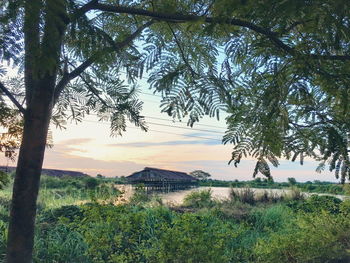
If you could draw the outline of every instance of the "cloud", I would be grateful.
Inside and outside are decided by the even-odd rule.
[[[220,141],[219,143],[220,143],[224,134],[224,132],[219,132],[218,130],[218,134],[209,133],[205,132],[197,132],[183,133],[183,136],[187,136],[191,137],[195,136],[199,137],[212,138],[212,139]]]
[[[71,146],[76,145],[80,145],[88,143],[94,141],[94,139],[90,138],[78,138],[76,139],[70,139],[62,141],[60,141],[58,145],[67,145]],[[55,147],[55,144],[54,145]]]
[[[232,180],[253,180],[252,175],[256,160],[242,160],[237,169],[232,165],[228,165],[229,155],[221,150],[215,149],[219,146],[212,146],[208,151],[204,146],[198,148],[187,146],[193,144],[203,144],[202,140],[179,141],[175,140],[174,141],[158,142],[142,142],[118,144],[110,144],[107,146],[115,146],[136,147],[132,152],[140,152],[137,147],[142,147],[161,146],[166,145],[167,151],[163,151],[163,154],[156,152],[152,155],[148,155],[145,157],[130,154],[131,158],[124,159],[117,159],[125,157],[125,147],[121,151],[121,155],[111,152],[115,159],[111,160],[102,159],[96,152],[96,156],[79,156],[71,151],[71,145],[67,144],[58,144],[52,149],[47,149],[44,165],[45,168],[51,168],[73,170],[81,171],[91,175],[102,174],[106,176],[116,176],[129,175],[134,172],[142,169],[147,166],[189,172],[196,170],[203,170],[212,174],[213,179]],[[279,168],[270,167],[275,181],[287,181],[287,177],[294,177],[298,182],[319,180],[336,182],[333,174],[327,171],[320,174],[315,172],[318,163],[314,161],[306,161],[302,167],[299,163],[295,163],[281,159]],[[191,147],[188,151],[183,150],[181,154],[168,150],[169,146],[185,144],[183,147]],[[74,143],[80,144],[83,140],[74,140]],[[192,159],[195,154],[198,159]],[[217,157],[222,159],[214,159]],[[110,156],[107,153],[106,157]]]
[[[112,177],[117,176],[126,176],[136,171],[142,169],[147,165],[130,161],[110,161],[98,160],[93,158],[77,156],[69,154],[69,149],[67,146],[59,144],[61,145],[57,145],[52,149],[47,149],[45,154],[44,167],[46,168],[57,169],[74,170],[84,172],[90,175],[102,174],[103,175]]]

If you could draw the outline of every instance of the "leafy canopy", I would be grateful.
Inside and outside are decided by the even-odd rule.
[[[219,111],[225,111],[230,115],[227,119],[228,130],[222,142],[234,144],[232,160],[236,166],[243,157],[250,156],[257,158],[254,176],[259,172],[270,177],[269,163],[278,167],[278,158],[284,157],[293,161],[299,158],[302,164],[306,156],[321,161],[320,170],[327,164],[343,182],[350,176],[348,147],[350,129],[349,106],[349,67],[350,55],[349,2],[344,0],[286,1],[272,0],[265,1],[243,0],[192,1],[152,0],[139,1],[123,0],[80,1],[76,0],[36,0],[31,7],[33,23],[38,21],[39,43],[32,41],[35,52],[27,55],[38,57],[32,65],[40,75],[51,70],[57,70],[58,78],[55,89],[55,110],[51,121],[58,123],[68,119],[80,120],[86,114],[94,112],[103,120],[111,121],[112,133],[119,134],[126,129],[126,119],[146,130],[144,119],[140,114],[142,103],[137,98],[136,81],[146,74],[151,89],[163,95],[162,110],[175,118],[188,118],[191,126],[205,115],[219,117]],[[0,59],[23,66],[23,1],[8,1],[1,2]],[[58,70],[51,57],[42,55],[49,46],[39,45],[45,42],[45,26],[49,26],[46,17],[51,17],[59,25],[64,24],[64,40],[60,49]],[[26,102],[30,101],[31,91],[26,90]]]

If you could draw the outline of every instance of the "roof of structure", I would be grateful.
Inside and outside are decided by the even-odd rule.
[[[127,180],[132,181],[146,181],[153,180],[151,181],[161,180],[182,181],[198,181],[198,179],[188,174],[183,172],[173,171],[155,168],[146,167],[144,170],[136,172],[127,177],[126,176]]]

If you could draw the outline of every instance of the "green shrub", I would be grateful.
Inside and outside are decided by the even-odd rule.
[[[51,223],[55,223],[62,217],[67,219],[70,221],[72,221],[77,217],[81,219],[83,216],[83,211],[81,207],[73,205],[68,205],[70,206],[63,206],[59,208],[46,210],[42,211],[38,216],[38,221],[42,223],[42,222]]]
[[[261,232],[270,232],[277,231],[281,229],[291,222],[290,221],[293,217],[291,209],[284,205],[276,205],[269,208],[257,208],[252,212],[248,221],[253,227],[256,231]]]
[[[9,220],[9,212],[11,204],[11,200],[7,198],[3,197],[0,197],[0,220],[6,222],[10,221]]]
[[[7,244],[7,237],[8,223],[0,220],[0,260],[2,263],[5,256]]]
[[[323,210],[327,211],[331,213],[339,213],[339,211],[340,205],[342,201],[339,199],[333,196],[321,195],[312,195],[304,202],[300,203],[297,207],[298,210],[309,213],[318,212],[319,212]]]
[[[349,217],[350,213],[350,199],[348,199],[344,200],[344,201],[340,203],[339,208],[340,212],[344,214],[344,215],[348,215]]]
[[[146,208],[137,206],[123,205],[118,206],[93,204],[85,207],[83,224],[79,221],[75,222],[76,231],[80,232],[87,245],[86,254],[91,262],[98,263],[111,262],[185,262],[231,262],[238,257],[239,251],[236,240],[241,231],[240,227],[230,222],[219,218],[209,211],[198,213],[175,213],[164,207]]]
[[[99,181],[96,179],[92,177],[86,177],[88,178],[84,178],[85,188],[88,189],[96,189],[99,184]]]
[[[349,262],[350,258],[349,250],[350,246],[350,221],[344,215],[334,215],[324,212],[316,214],[309,214],[300,217],[292,224],[288,227],[278,232],[272,233],[269,238],[260,239],[254,250],[255,254],[255,258],[254,262],[269,262],[273,263],[278,262],[301,262],[305,263],[328,262]]]
[[[64,188],[69,187],[73,187],[77,189],[80,189],[84,187],[84,182],[85,178],[75,178],[70,176],[66,176],[60,177],[54,176],[42,175],[41,178],[40,183],[42,188],[51,189]]]
[[[199,215],[187,213],[180,215],[173,220],[171,224],[163,224],[157,231],[157,238],[153,238],[152,246],[146,254],[147,262],[189,262],[214,263],[231,262],[232,258],[236,256],[234,252],[235,240],[239,232],[232,224],[226,223],[208,214]]]
[[[2,190],[7,186],[9,185],[10,181],[10,175],[2,171],[0,171],[0,190]]]
[[[237,221],[235,222],[240,222],[248,218],[250,212],[253,208],[252,206],[246,203],[237,202],[233,202],[229,200],[224,200],[221,202],[216,203],[214,208],[213,211],[219,218],[227,219]]]
[[[41,263],[50,263],[54,262],[67,263],[73,262],[78,263],[87,263],[92,262],[86,257],[87,244],[83,241],[83,236],[72,228],[65,224],[58,223],[60,224],[50,225],[46,223],[42,224],[39,224],[37,228],[37,233],[35,238],[34,251],[34,262]]]
[[[114,206],[112,205],[101,205],[96,204],[85,207],[84,225],[79,221],[76,222],[76,226],[82,234],[88,246],[87,254],[93,263],[112,262],[145,262],[145,253],[151,245],[151,240],[156,236],[156,230],[163,224],[169,224],[172,219],[172,213],[168,209],[161,207],[154,209],[146,209],[135,206],[125,205]]]
[[[187,207],[200,208],[209,207],[213,206],[214,203],[212,199],[212,193],[211,189],[207,189],[209,190],[194,191],[185,196],[183,203],[183,205]]]
[[[130,199],[130,203],[134,205],[138,205],[143,204],[148,202],[152,199],[151,195],[146,192],[146,187],[145,189],[144,185],[138,185],[134,190],[134,192],[131,198]]]

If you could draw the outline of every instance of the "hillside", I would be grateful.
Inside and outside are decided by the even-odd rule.
[[[79,177],[86,177],[90,175],[81,172],[75,171],[64,170],[54,169],[42,169],[42,174],[44,174],[50,176],[60,177],[64,176]],[[0,166],[0,171],[7,172],[9,172],[10,173],[15,171],[16,167],[14,167]]]

